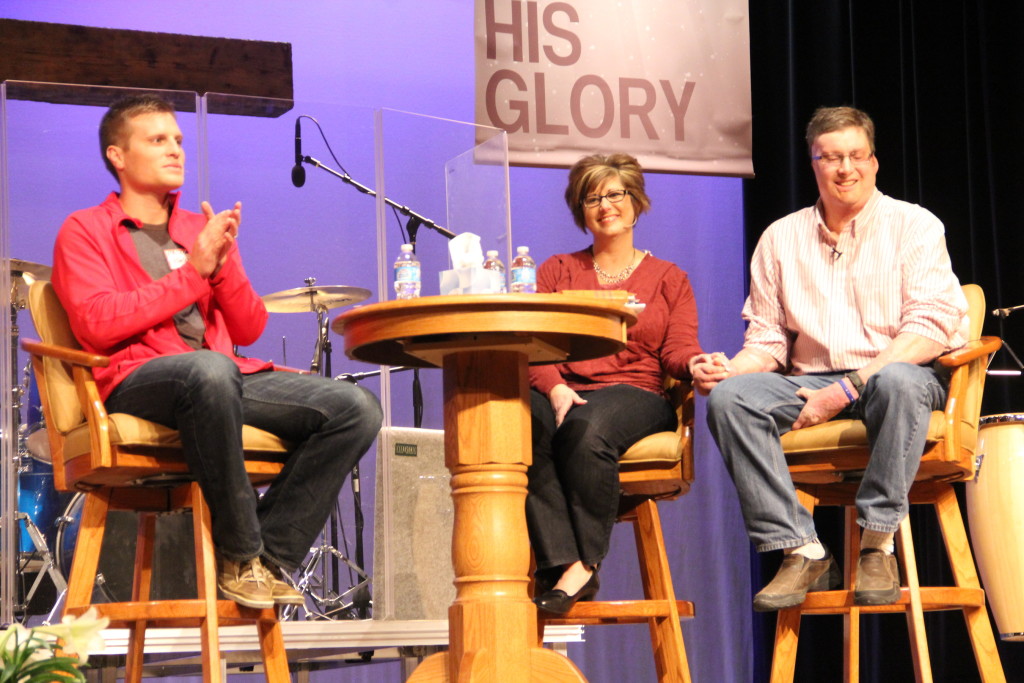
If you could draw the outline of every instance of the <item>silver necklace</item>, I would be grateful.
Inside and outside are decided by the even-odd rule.
[[[644,256],[651,253],[645,249],[639,262],[635,260],[631,264],[616,274],[610,274],[601,269],[595,258],[592,257],[592,260],[595,272],[609,284],[617,284],[626,280],[632,273],[642,260]],[[634,259],[637,250],[634,248]]]

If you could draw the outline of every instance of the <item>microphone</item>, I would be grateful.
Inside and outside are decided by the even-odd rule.
[[[301,147],[301,129],[300,125],[301,117],[297,117],[295,124],[295,164],[291,171],[291,176],[292,184],[297,188],[303,187],[305,180],[305,170],[302,164],[303,158]]]
[[[836,260],[843,255],[843,253],[839,251],[834,247],[836,246],[831,246],[831,257],[834,262]]]
[[[992,309],[991,313],[992,315],[999,318],[1006,318],[1014,311],[1024,308],[1024,305],[1012,306],[1014,307]]]

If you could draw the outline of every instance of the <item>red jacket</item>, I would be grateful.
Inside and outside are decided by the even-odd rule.
[[[196,302],[206,325],[204,346],[231,357],[245,374],[273,367],[268,362],[234,356],[233,345],[246,346],[256,341],[264,329],[268,315],[262,300],[254,291],[244,271],[236,245],[232,247],[228,258],[215,277],[204,280],[189,262],[155,282],[142,267],[134,242],[124,223],[140,224],[123,212],[117,193],[111,193],[101,205],[75,212],[66,219],[57,236],[54,250],[53,283],[57,294],[67,312],[73,332],[84,349],[112,357],[110,366],[93,370],[103,400],[132,371],[152,358],[192,351],[179,335],[172,317],[179,311]],[[178,208],[179,194],[173,194],[174,205],[168,227],[171,238],[189,251],[206,222],[205,216]]]

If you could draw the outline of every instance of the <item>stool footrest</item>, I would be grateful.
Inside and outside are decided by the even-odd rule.
[[[203,619],[207,618],[206,603],[198,599],[184,599],[141,602],[97,603],[93,605],[99,616],[105,616],[110,619],[110,628],[126,628],[132,626],[139,620],[144,620],[152,627],[172,628],[197,627]],[[216,604],[217,614],[222,625],[249,623],[277,619],[275,608],[263,609],[254,609],[243,607],[230,600],[218,600]],[[67,613],[77,615],[85,612],[87,608],[68,608]]]
[[[606,601],[578,602],[565,616],[559,617],[544,615],[544,623],[549,624],[581,624],[644,623],[651,618],[665,618],[671,616],[669,602],[665,600],[625,600],[623,601]],[[694,607],[691,601],[676,601],[676,606],[680,619],[694,619]]]
[[[905,612],[910,602],[909,588],[903,587],[898,601],[890,605],[862,606],[854,604],[854,592],[850,590],[834,590],[808,593],[805,601],[799,608],[802,614],[835,614],[844,613],[855,607],[863,613],[884,613]],[[964,607],[980,607],[985,605],[984,591],[980,588],[934,587],[921,587],[922,610],[927,611],[936,611],[960,609]]]

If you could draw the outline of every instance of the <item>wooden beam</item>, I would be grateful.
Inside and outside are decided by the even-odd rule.
[[[210,112],[277,117],[293,107],[292,55],[290,43],[209,37],[4,19],[0,19],[0,81],[8,81],[8,98],[106,107],[117,95],[109,87],[181,91],[167,96],[183,111],[195,111],[196,103],[193,94],[219,93],[244,97],[214,98]]]

